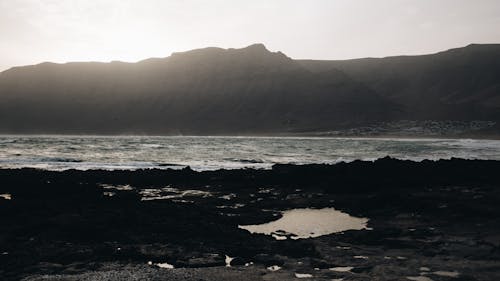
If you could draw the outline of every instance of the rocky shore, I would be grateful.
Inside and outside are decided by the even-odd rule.
[[[384,158],[373,162],[358,161],[333,165],[276,165],[270,170],[243,169],[196,172],[191,170],[85,171],[72,170],[57,172],[32,169],[0,170],[0,280],[7,280],[336,280],[500,280],[500,162],[458,159],[415,162]],[[300,208],[333,208],[355,216],[368,218],[368,229],[346,231],[314,238],[277,240],[268,235],[251,233],[237,226],[263,223],[279,219],[282,211]]]

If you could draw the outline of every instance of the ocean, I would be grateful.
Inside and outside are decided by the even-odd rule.
[[[150,136],[0,136],[0,168],[36,168],[48,170],[59,170],[76,169],[80,170],[99,169],[109,170],[166,169],[170,168],[177,169],[189,166],[194,170],[207,170],[249,168],[268,169],[278,163],[300,164],[349,162],[355,160],[373,160],[387,156],[418,161],[425,159],[431,160],[455,158],[500,160],[500,140],[446,139],[349,138],[278,137],[216,137],[180,136],[172,137]]]

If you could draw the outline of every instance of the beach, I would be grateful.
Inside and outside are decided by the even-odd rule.
[[[500,212],[497,206],[500,195],[500,161],[457,159],[419,162],[399,160],[386,157],[375,161],[354,161],[349,163],[301,165],[275,165],[269,170],[249,169],[194,171],[189,168],[180,169],[120,171],[88,170],[49,171],[34,169],[0,169],[0,266],[1,280],[287,280],[291,279],[328,280],[498,280],[500,269]],[[299,238],[293,234],[277,231],[272,235],[253,233],[241,226],[260,225],[278,220],[291,210],[327,210],[332,208],[352,217],[366,219],[366,227],[315,236]]]

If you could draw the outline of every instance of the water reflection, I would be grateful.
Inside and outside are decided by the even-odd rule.
[[[342,232],[348,230],[358,230],[367,229],[368,218],[363,218],[353,217],[348,214],[334,209],[335,208],[313,209],[306,208],[304,209],[295,209],[282,212],[282,217],[275,221],[257,225],[239,225],[239,228],[247,230],[252,233],[259,233],[269,235],[278,240],[293,239],[300,239],[317,237],[333,233]]]

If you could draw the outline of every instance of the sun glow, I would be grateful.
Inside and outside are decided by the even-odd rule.
[[[329,59],[341,59],[372,56],[376,57],[400,54],[417,54],[430,53],[473,43],[488,43],[500,37],[498,10],[500,6],[496,0],[485,0],[478,5],[470,1],[458,5],[447,0],[429,2],[417,0],[400,1],[384,0],[377,1],[367,0],[354,1],[348,0],[274,0],[234,1],[214,0],[210,1],[154,0],[70,0],[10,0],[0,2],[0,71],[12,66],[38,63],[45,61],[61,62],[72,61],[105,61],[118,60],[131,62],[153,57],[164,57],[176,52],[211,46],[227,48],[238,48],[257,43],[264,43],[270,50],[283,52],[292,58]]]

